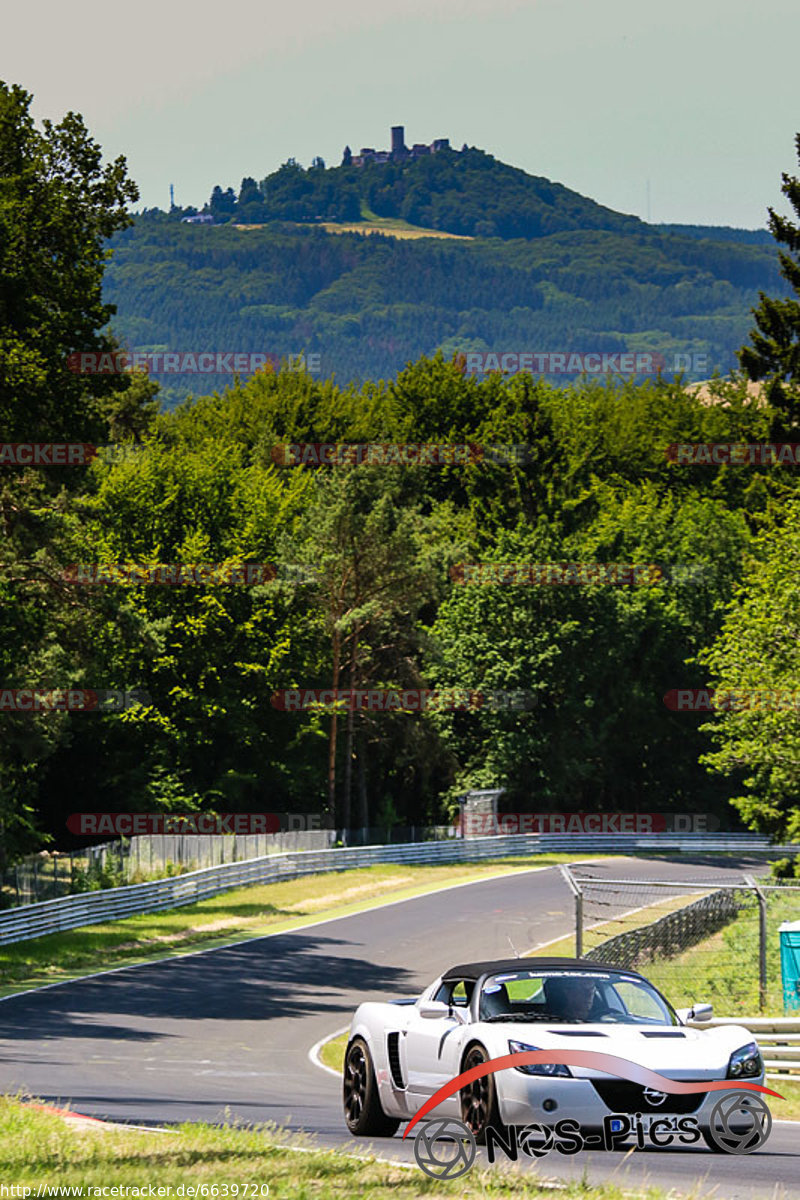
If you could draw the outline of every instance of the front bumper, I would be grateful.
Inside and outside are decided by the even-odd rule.
[[[632,1115],[639,1113],[644,1117],[692,1116],[700,1128],[708,1126],[712,1109],[719,1099],[728,1093],[720,1089],[692,1094],[668,1094],[662,1104],[651,1103],[638,1085],[606,1075],[572,1078],[527,1076],[515,1069],[496,1076],[498,1087],[498,1104],[501,1118],[505,1124],[521,1126],[532,1123],[554,1125],[557,1121],[568,1118],[577,1122],[582,1128],[595,1129],[602,1127],[605,1118],[615,1114]],[[764,1075],[747,1081],[764,1085]],[[736,1080],[729,1080],[732,1090],[736,1090]]]

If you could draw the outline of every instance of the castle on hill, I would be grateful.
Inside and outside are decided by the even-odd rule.
[[[407,162],[451,148],[448,138],[437,138],[429,144],[416,143],[410,148],[406,147],[404,139],[404,125],[391,127],[391,150],[376,150],[372,148],[361,148],[360,154],[353,156],[349,146],[345,147],[341,166],[363,166],[368,163],[384,164],[390,162]]]

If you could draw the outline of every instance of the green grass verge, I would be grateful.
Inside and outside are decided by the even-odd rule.
[[[331,1039],[322,1046],[319,1053],[320,1060],[327,1066],[339,1072],[343,1071],[345,1051],[349,1034],[347,1032]]]
[[[183,1125],[161,1134],[111,1128],[75,1129],[53,1113],[38,1111],[9,1098],[0,1098],[0,1179],[5,1183],[36,1188],[40,1185],[63,1188],[144,1188],[147,1197],[149,1187],[171,1188],[171,1196],[192,1196],[188,1189],[195,1188],[194,1196],[244,1198],[267,1197],[271,1200],[346,1200],[350,1197],[368,1197],[372,1200],[411,1200],[415,1197],[454,1196],[468,1200],[513,1200],[553,1196],[553,1188],[538,1180],[534,1171],[519,1172],[497,1164],[487,1169],[477,1167],[455,1182],[429,1180],[414,1163],[406,1167],[361,1154],[317,1149],[308,1139],[290,1138],[273,1127]],[[558,1195],[570,1200],[655,1200],[665,1194],[655,1189],[607,1186],[592,1187],[583,1180],[558,1188]]]
[[[495,874],[550,866],[599,856],[543,855],[492,860],[481,863],[412,866],[387,864],[361,869],[314,875],[281,882],[233,890],[192,905],[53,934],[0,948],[0,997],[22,988],[55,982],[85,973],[167,957],[176,953],[227,945],[268,933],[286,931],[330,917],[363,911],[383,901],[410,898],[448,885],[479,880]]]

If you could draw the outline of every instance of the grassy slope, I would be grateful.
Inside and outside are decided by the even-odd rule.
[[[666,991],[676,1006],[687,1006],[696,1001],[711,1001],[720,1016],[759,1016],[758,973],[758,919],[755,907],[744,911],[729,925],[685,952],[672,958],[659,960],[642,968],[657,986]],[[800,891],[770,899],[767,911],[767,1002],[762,1016],[783,1016],[778,927],[782,921],[797,919],[800,906]]]

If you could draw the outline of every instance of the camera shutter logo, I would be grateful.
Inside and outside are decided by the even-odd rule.
[[[476,1155],[476,1142],[474,1136],[465,1123],[453,1118],[445,1118],[425,1122],[417,1133],[414,1143],[414,1153],[417,1163],[424,1172],[434,1179],[457,1179],[466,1173],[473,1165]]]
[[[518,1146],[528,1157],[540,1158],[545,1156],[552,1150],[555,1143],[554,1130],[550,1127],[536,1123],[532,1123],[525,1126],[518,1136]]]
[[[759,1148],[768,1140],[772,1126],[772,1117],[767,1105],[760,1096],[749,1091],[737,1091],[724,1095],[714,1106],[709,1117],[709,1136],[721,1150],[733,1154],[743,1154],[750,1153]]]

